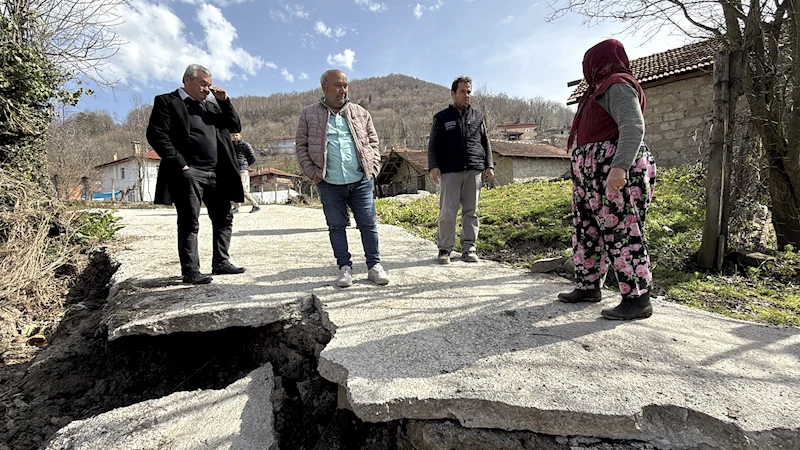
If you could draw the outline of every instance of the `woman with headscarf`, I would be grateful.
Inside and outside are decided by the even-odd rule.
[[[573,211],[574,236],[573,242],[576,288],[572,292],[559,294],[559,300],[567,303],[598,302],[609,266],[616,275],[622,300],[617,307],[602,310],[601,315],[607,319],[624,320],[650,317],[653,313],[650,298],[652,275],[644,232],[646,212],[652,200],[656,169],[652,155],[643,141],[645,96],[641,86],[631,73],[629,60],[620,41],[609,39],[589,49],[583,58],[583,72],[588,88],[581,98],[568,141],[568,148],[572,149]]]

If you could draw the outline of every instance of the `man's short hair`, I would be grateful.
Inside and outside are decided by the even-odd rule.
[[[186,78],[193,79],[197,77],[198,73],[202,73],[210,77],[212,76],[211,72],[203,66],[199,64],[190,64],[185,70],[183,78],[186,79]]]
[[[458,89],[458,85],[463,82],[472,85],[472,78],[468,76],[463,76],[463,75],[458,77],[452,82],[451,92],[455,93]]]
[[[320,84],[322,85],[327,83],[328,81],[328,77],[331,72],[340,72],[343,74],[345,73],[339,69],[329,69],[324,72],[323,73],[320,78]]]

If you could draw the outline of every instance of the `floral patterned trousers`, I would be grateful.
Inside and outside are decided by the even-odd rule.
[[[646,211],[652,201],[657,167],[647,145],[641,145],[633,165],[628,172],[628,181],[620,192],[607,192],[607,179],[611,169],[611,163],[616,150],[616,142],[606,141],[576,147],[572,156],[573,201],[572,206],[575,231],[573,242],[575,274],[578,289],[584,290],[602,287],[609,268],[613,268],[623,297],[638,296],[649,292],[652,276],[650,261],[646,246],[644,231]]]

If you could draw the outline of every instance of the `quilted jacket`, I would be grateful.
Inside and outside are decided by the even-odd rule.
[[[313,180],[315,175],[323,180],[326,174],[327,152],[327,126],[331,111],[322,101],[304,108],[300,116],[296,132],[295,151],[303,173]],[[362,107],[356,104],[347,102],[340,111],[348,124],[356,147],[357,159],[367,178],[374,178],[378,175],[381,165],[380,153],[378,147],[378,137],[370,113]]]

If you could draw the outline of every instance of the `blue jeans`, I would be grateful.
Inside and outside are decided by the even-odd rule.
[[[321,200],[329,231],[329,235],[335,258],[340,268],[346,265],[352,265],[351,256],[349,251],[346,230],[349,220],[348,206],[352,211],[359,230],[368,268],[372,268],[375,264],[380,263],[380,258],[375,208],[373,194],[374,180],[365,178],[357,182],[341,185],[332,184],[322,181],[316,185]]]

